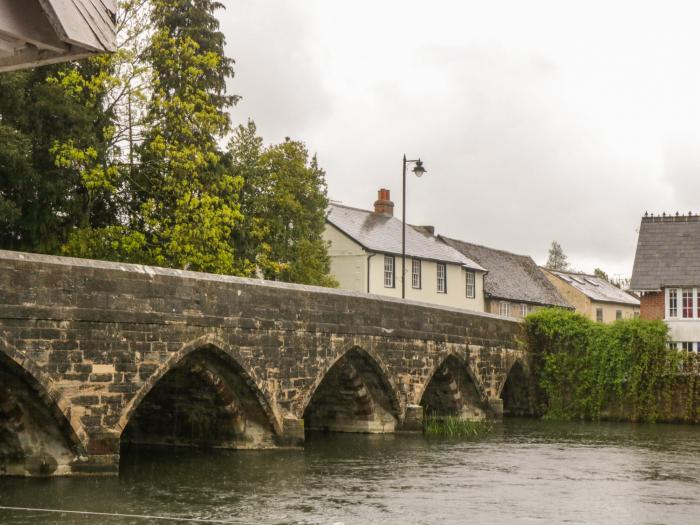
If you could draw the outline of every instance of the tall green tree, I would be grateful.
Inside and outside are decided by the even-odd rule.
[[[241,208],[244,217],[242,227],[234,236],[234,242],[248,269],[254,267],[267,279],[326,286],[338,285],[329,273],[330,265],[326,244],[322,237],[328,204],[325,173],[319,166],[315,156],[311,157],[303,143],[287,139],[280,144],[264,147],[254,124],[251,120],[247,126],[239,126],[229,145],[229,154],[232,171],[242,177]]]
[[[548,259],[544,267],[554,270],[560,270],[565,271],[570,268],[567,257],[564,252],[561,246],[557,241],[553,241],[549,250]]]
[[[242,219],[238,198],[242,180],[225,168],[218,143],[229,130],[228,109],[236,98],[226,94],[226,79],[232,76],[232,61],[224,55],[224,38],[214,13],[222,4],[208,0],[152,0],[151,20],[154,32],[147,54],[152,71],[152,94],[145,123],[146,133],[140,149],[142,182],[145,189],[141,212],[149,256],[156,264],[219,273],[239,273],[231,237]]]

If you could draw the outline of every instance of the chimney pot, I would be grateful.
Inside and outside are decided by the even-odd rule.
[[[393,216],[394,203],[390,199],[390,190],[383,188],[378,191],[378,198],[374,205],[374,211],[375,213],[391,217]]]

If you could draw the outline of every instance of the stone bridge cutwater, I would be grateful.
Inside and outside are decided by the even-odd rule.
[[[305,429],[365,433],[420,431],[424,413],[476,419],[501,419],[504,409],[517,414],[528,411],[528,364],[517,340],[521,330],[519,322],[491,315],[322,288],[126,264],[0,251],[0,475],[36,476],[117,474],[121,445],[142,444],[255,449],[303,446]]]

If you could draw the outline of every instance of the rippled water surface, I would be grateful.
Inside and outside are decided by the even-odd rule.
[[[468,443],[428,440],[419,435],[309,435],[305,451],[211,452],[184,450],[133,450],[124,454],[120,478],[25,480],[0,478],[0,505],[207,519],[233,523],[279,524],[296,523],[358,524],[363,523],[612,523],[617,524],[700,523],[700,428],[668,425],[640,426],[621,424],[560,424],[526,420],[506,422],[480,443]],[[159,523],[151,520],[123,517],[91,516],[0,510],[0,523],[24,524],[55,523]]]

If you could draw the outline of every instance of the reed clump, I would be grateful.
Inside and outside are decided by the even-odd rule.
[[[479,439],[489,434],[493,429],[493,423],[486,421],[479,421],[462,419],[457,416],[444,416],[430,415],[425,418],[424,423],[424,435],[431,437],[442,437],[454,439]]]

